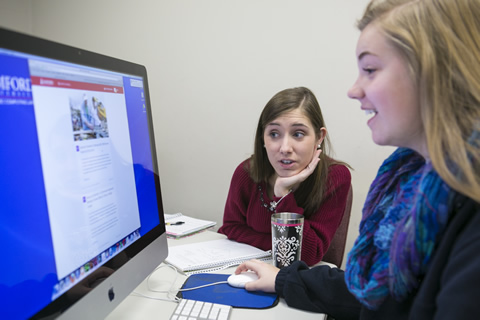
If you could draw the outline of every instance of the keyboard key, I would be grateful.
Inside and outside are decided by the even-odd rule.
[[[219,304],[198,301],[194,300],[186,299],[182,299],[177,306],[175,310],[169,320],[227,320],[229,319],[232,308],[231,306]]]

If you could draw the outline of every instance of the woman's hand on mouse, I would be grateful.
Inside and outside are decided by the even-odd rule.
[[[291,190],[295,190],[301,182],[305,181],[314,171],[320,161],[319,157],[322,151],[321,149],[317,149],[310,163],[301,171],[297,174],[292,176],[286,177],[277,177],[274,183],[274,192],[275,196],[280,197],[284,196],[286,194]]]
[[[275,280],[278,273],[279,269],[274,266],[258,260],[254,259],[243,263],[236,268],[235,274],[239,274],[246,271],[250,270],[255,272],[259,278],[258,280],[246,283],[245,288],[248,291],[256,291],[271,292],[275,292]]]

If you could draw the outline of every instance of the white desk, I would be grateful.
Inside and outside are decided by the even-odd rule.
[[[175,309],[178,303],[166,301],[155,300],[130,294],[105,320],[143,320],[147,319],[164,320],[168,320]],[[253,320],[259,319],[263,320],[302,319],[313,319],[317,320],[326,318],[323,314],[308,312],[288,307],[284,300],[280,299],[279,303],[275,307],[268,309],[245,309],[233,308],[231,315],[230,320],[242,320],[246,319]],[[156,290],[168,290],[170,287],[175,277],[175,270],[165,267],[154,272],[150,278],[150,287]],[[179,239],[168,239],[169,246],[218,239],[226,236],[210,231],[206,231],[190,237]],[[148,290],[146,280],[135,289],[135,292],[154,297],[163,298],[168,296],[164,293],[152,292]],[[174,288],[178,290],[185,281],[186,276],[179,273]],[[215,271],[219,273],[231,274],[236,269],[233,267],[220,271]]]

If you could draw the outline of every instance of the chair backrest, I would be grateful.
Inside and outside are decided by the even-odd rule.
[[[346,204],[343,216],[339,226],[333,238],[327,251],[322,260],[333,264],[340,268],[342,264],[345,251],[345,247],[350,219],[351,210],[353,198],[353,191],[351,186],[347,196]]]

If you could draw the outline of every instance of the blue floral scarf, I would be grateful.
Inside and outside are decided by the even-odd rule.
[[[363,211],[363,215],[360,227],[360,234],[348,256],[345,274],[345,278],[348,289],[366,307],[373,310],[377,309],[390,294],[396,300],[401,301],[418,288],[420,280],[425,273],[431,261],[436,243],[447,223],[450,189],[433,168],[431,162],[427,161],[417,153],[409,149],[399,148],[382,164],[370,188]]]

